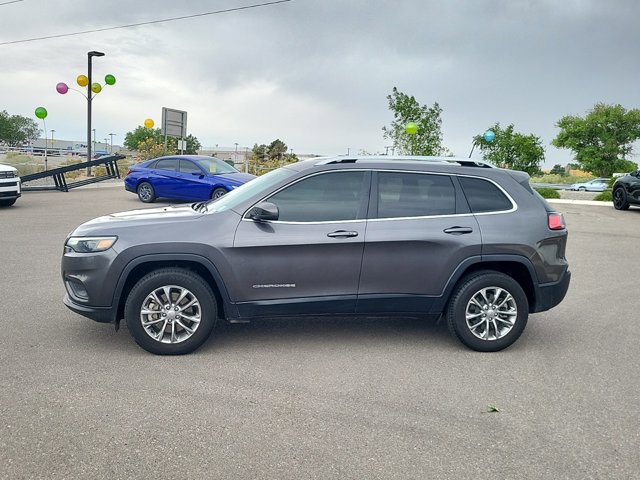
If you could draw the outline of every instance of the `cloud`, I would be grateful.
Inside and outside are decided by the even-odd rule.
[[[151,116],[159,124],[162,106],[189,111],[189,130],[205,145],[250,146],[280,138],[297,151],[330,154],[361,150],[385,151],[381,128],[391,120],[386,98],[394,86],[425,104],[439,103],[443,110],[444,143],[459,156],[469,154],[471,138],[495,122],[513,123],[518,131],[539,135],[546,144],[548,165],[570,161],[570,153],[548,145],[557,133],[555,123],[564,114],[583,114],[597,102],[620,103],[630,109],[640,104],[637,86],[639,35],[635,23],[640,14],[638,2],[570,0],[565,2],[516,0],[485,2],[455,0],[444,2],[417,0],[380,1],[296,0],[284,4],[185,20],[37,42],[0,46],[5,70],[0,78],[1,108],[17,114],[30,115],[38,104],[49,108],[48,122],[61,138],[82,139],[85,135],[85,100],[72,92],[62,98],[53,88],[59,80],[72,84],[77,74],[86,72],[86,51],[97,50],[107,53],[93,62],[96,79],[112,72],[119,79],[115,87],[106,87],[95,102],[94,126],[104,135],[117,132],[116,140]],[[98,4],[65,0],[42,2],[33,0],[0,7],[0,41],[113,26],[248,5],[251,1],[193,1],[180,4],[163,0],[131,2],[119,0]]]

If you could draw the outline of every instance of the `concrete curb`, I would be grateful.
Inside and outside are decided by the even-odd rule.
[[[613,207],[613,203],[608,201],[595,201],[581,200],[559,199],[547,199],[547,201],[551,203],[570,204],[586,205],[601,206]]]

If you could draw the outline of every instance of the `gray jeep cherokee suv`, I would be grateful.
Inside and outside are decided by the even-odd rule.
[[[450,331],[472,350],[499,351],[514,343],[524,330],[529,313],[546,311],[563,300],[571,280],[565,255],[567,232],[562,214],[557,213],[529,186],[527,173],[500,169],[464,159],[384,156],[313,159],[274,170],[213,201],[111,214],[82,224],[66,238],[61,271],[67,294],[63,302],[73,311],[100,322],[118,322],[124,318],[137,344],[155,354],[184,354],[197,349],[210,335],[218,318],[234,322],[260,317],[332,314],[446,317]]]

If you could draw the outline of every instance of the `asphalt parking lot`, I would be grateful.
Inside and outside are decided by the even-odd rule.
[[[101,214],[143,207],[136,197],[120,188],[85,188],[67,192],[26,192],[14,207],[0,209],[0,290],[2,294],[0,356],[0,479],[73,478],[387,479],[430,478],[631,479],[640,476],[640,338],[638,301],[640,270],[640,208],[618,213],[610,206],[558,204],[570,228],[568,255],[573,276],[567,299],[553,310],[532,316],[522,338],[508,350],[492,354],[474,353],[449,336],[445,325],[414,319],[344,319],[264,320],[244,325],[218,325],[211,339],[196,353],[180,357],[155,357],[136,346],[124,326],[117,334],[111,325],[96,324],[71,312],[63,305],[59,263],[65,237],[77,224]],[[500,411],[486,412],[492,404]]]

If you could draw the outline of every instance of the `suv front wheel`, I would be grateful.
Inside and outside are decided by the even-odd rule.
[[[527,297],[519,283],[509,276],[495,271],[480,271],[465,277],[458,285],[451,299],[447,313],[447,321],[450,332],[468,347],[474,350],[488,352],[501,350],[513,344],[520,336],[524,330],[527,322],[529,307]]]
[[[151,272],[138,281],[131,291],[126,301],[124,315],[129,329],[137,344],[149,352],[161,355],[173,355],[191,353],[206,341],[214,327],[217,316],[217,311],[215,297],[207,283],[199,276],[188,270],[177,268],[165,268]]]

